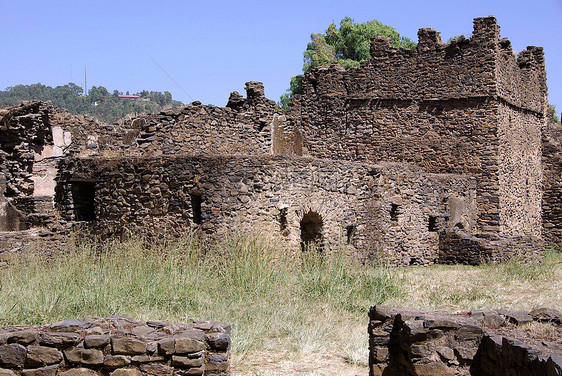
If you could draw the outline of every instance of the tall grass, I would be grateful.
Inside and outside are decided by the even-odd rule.
[[[293,251],[284,249],[265,236],[243,236],[234,234],[213,245],[203,244],[196,236],[189,236],[162,247],[146,245],[132,237],[128,240],[100,245],[84,243],[70,247],[65,254],[48,259],[38,254],[22,254],[0,270],[0,325],[29,324],[43,324],[70,318],[89,316],[127,315],[137,319],[162,319],[171,321],[212,320],[227,322],[233,326],[233,364],[236,372],[260,369],[272,359],[286,367],[294,358],[313,365],[304,374],[310,374],[320,358],[309,354],[325,354],[325,363],[334,364],[334,357],[350,367],[365,367],[367,362],[367,308],[378,303],[429,309],[465,310],[479,308],[517,308],[526,309],[547,305],[561,309],[562,253],[549,250],[543,264],[524,264],[514,260],[501,265],[391,268],[358,264],[336,248],[321,252],[311,251],[295,256]],[[340,369],[330,369],[329,374],[349,373]]]
[[[335,251],[332,256],[309,251],[297,258],[263,236],[231,236],[213,246],[204,246],[194,237],[188,237],[162,248],[149,247],[134,239],[106,244],[101,248],[90,243],[75,246],[63,255],[49,260],[35,254],[23,255],[0,271],[0,325],[48,323],[68,318],[92,315],[127,315],[140,319],[163,319],[176,321],[197,320],[218,320],[233,324],[233,348],[238,357],[244,357],[248,352],[265,351],[285,348],[289,351],[313,351],[325,349],[341,349],[357,347],[355,338],[347,345],[341,340],[347,327],[366,320],[366,309],[373,304],[384,302],[389,296],[400,296],[398,282],[386,268],[361,266]],[[366,330],[361,341],[366,346]]]

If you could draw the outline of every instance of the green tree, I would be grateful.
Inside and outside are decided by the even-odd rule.
[[[416,43],[407,38],[402,36],[393,28],[374,20],[363,23],[355,23],[353,18],[346,17],[340,21],[339,29],[334,23],[330,24],[324,34],[311,34],[311,39],[304,53],[303,72],[305,73],[315,67],[328,65],[332,62],[337,62],[347,69],[358,65],[370,58],[370,44],[372,39],[380,36],[389,37],[393,47],[411,49],[416,47]],[[302,75],[292,77],[289,89],[281,97],[280,104],[287,110],[294,95],[302,93]]]

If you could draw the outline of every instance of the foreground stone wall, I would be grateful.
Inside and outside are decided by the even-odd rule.
[[[534,310],[530,312],[501,310],[491,311],[475,311],[458,314],[452,314],[442,311],[427,312],[418,310],[394,308],[380,305],[372,307],[369,313],[369,341],[370,353],[369,360],[370,376],[380,375],[391,376],[427,375],[460,376],[466,375],[483,376],[501,376],[562,375],[562,315],[558,311],[546,308]],[[527,324],[534,323],[550,326],[550,335],[547,339]]]
[[[152,375],[156,376],[189,375],[229,375],[230,341],[230,326],[222,323],[206,321],[195,322],[190,324],[175,324],[158,321],[141,322],[124,317],[90,317],[82,320],[74,319],[45,326],[27,326],[23,325],[0,328],[0,376],[100,376],[104,375],[123,376]]]
[[[439,259],[439,233],[460,225],[467,228],[474,226],[473,208],[475,199],[474,179],[455,175],[425,174],[420,168],[398,164],[367,165],[349,162],[338,162],[299,157],[264,157],[260,158],[223,156],[207,157],[183,156],[152,158],[85,158],[65,160],[60,167],[56,200],[58,209],[67,221],[80,220],[94,233],[104,237],[118,234],[126,228],[136,230],[152,239],[164,233],[182,236],[194,228],[212,237],[236,230],[267,234],[278,238],[295,250],[306,238],[308,220],[312,221],[313,236],[318,245],[341,245],[362,259],[380,258],[396,265],[431,264]],[[79,189],[89,186],[89,207]],[[82,218],[82,211],[88,208],[92,211],[89,218]]]

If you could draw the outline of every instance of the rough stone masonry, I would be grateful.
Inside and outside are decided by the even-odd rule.
[[[40,103],[11,109],[3,117],[3,131],[14,141],[2,146],[3,179],[0,184],[5,193],[0,203],[0,224],[5,231],[0,239],[14,237],[14,230],[29,231],[40,227],[44,238],[67,232],[77,225],[102,238],[118,236],[125,227],[150,237],[165,232],[179,236],[194,229],[212,239],[236,227],[277,237],[289,247],[305,250],[312,242],[327,250],[326,245],[340,244],[362,260],[382,259],[397,265],[444,263],[477,263],[483,260],[501,261],[516,254],[540,255],[544,240],[557,241],[562,231],[559,215],[559,134],[549,119],[544,55],[541,47],[529,47],[515,56],[507,39],[501,38],[495,17],[475,18],[473,36],[443,43],[435,29],[420,29],[418,46],[411,50],[393,48],[384,37],[372,40],[370,60],[347,70],[337,64],[310,70],[303,78],[304,93],[295,97],[288,113],[266,98],[261,82],[247,82],[245,97],[233,91],[225,108],[196,103],[108,126],[91,123],[87,128],[59,119]],[[44,179],[38,179],[40,162],[58,163]],[[62,154],[45,159],[46,151],[59,145]]]
[[[482,310],[453,314],[443,311],[425,311],[410,309],[394,308],[382,305],[372,306],[369,315],[369,376],[414,376],[436,375],[445,376],[557,376],[562,375],[562,315],[559,311],[548,308],[539,308],[530,312],[503,310]],[[538,324],[548,328],[547,336],[531,326]]]
[[[0,376],[138,376],[143,375],[166,376],[202,375],[209,376],[226,376],[230,374],[229,364],[230,352],[230,326],[219,322],[201,321],[188,324],[169,323],[162,321],[151,321],[143,322],[124,317],[89,317],[84,319],[73,319],[42,326],[29,326],[23,325],[0,328]]]

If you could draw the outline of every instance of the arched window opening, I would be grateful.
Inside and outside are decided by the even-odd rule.
[[[322,242],[323,238],[322,234],[323,226],[323,222],[321,216],[317,213],[310,211],[304,215],[300,223],[301,235],[301,247],[303,251],[305,251],[311,248],[315,248],[321,251],[323,246]]]

